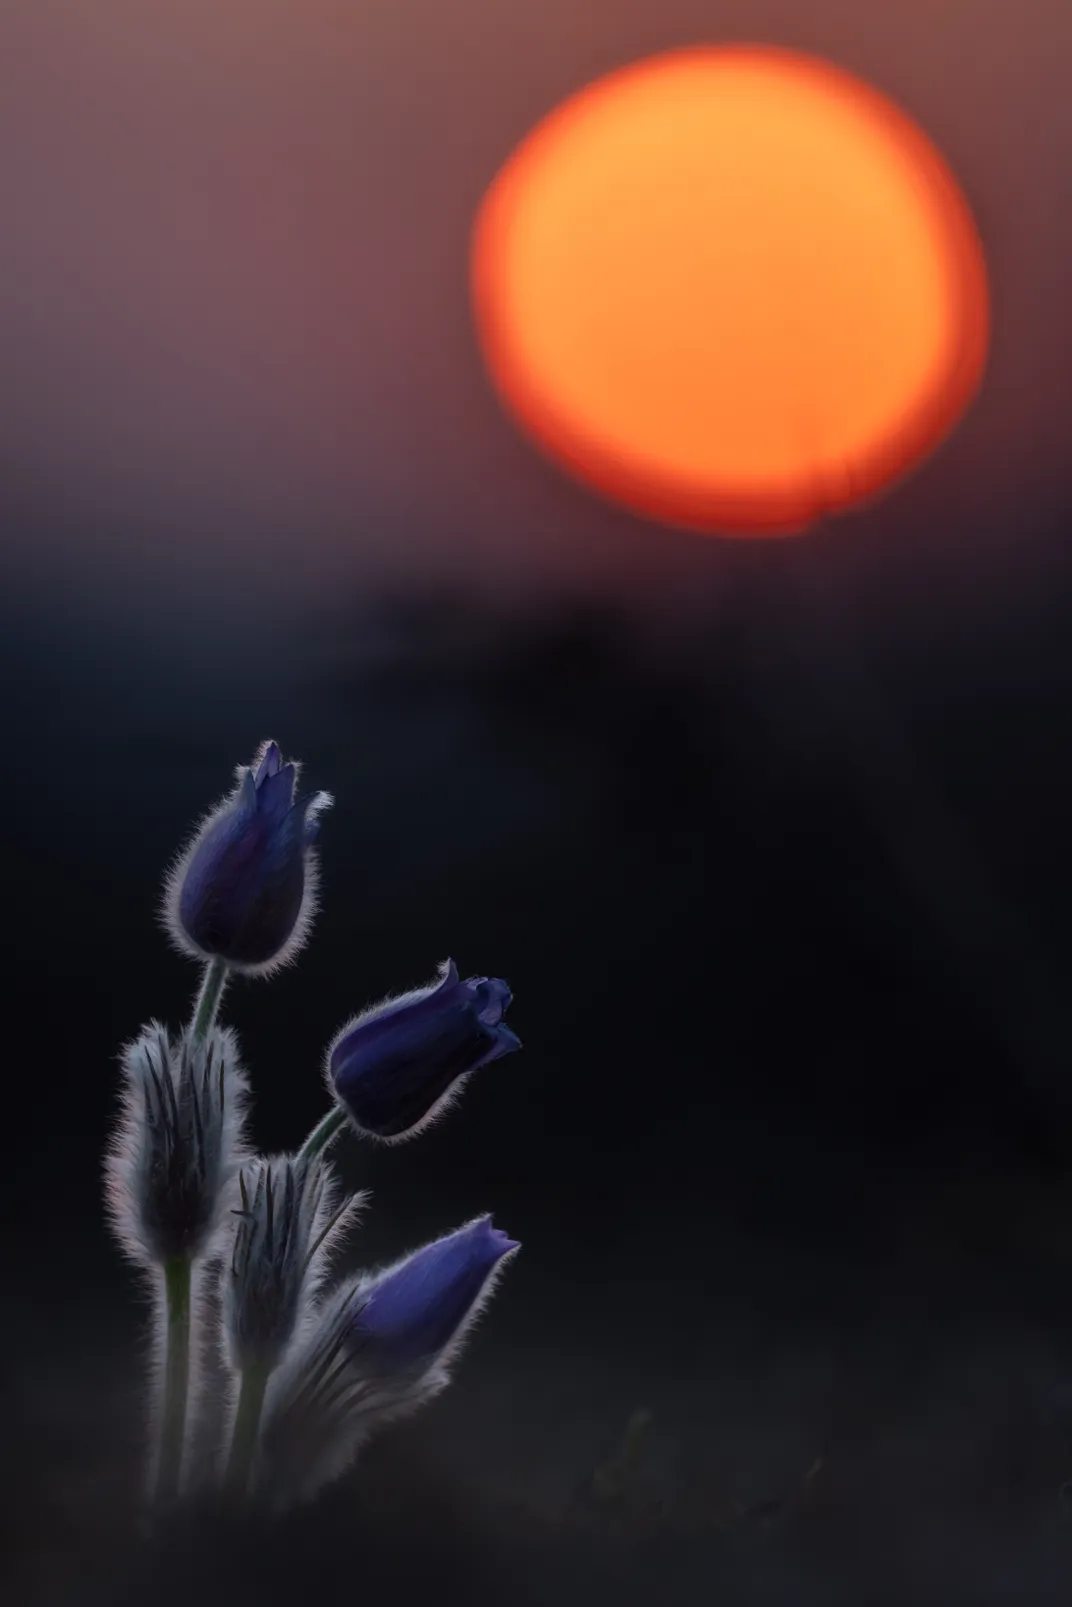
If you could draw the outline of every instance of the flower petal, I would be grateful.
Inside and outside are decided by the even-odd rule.
[[[264,780],[278,773],[282,765],[282,754],[277,742],[271,741],[266,746],[253,778],[258,789]]]
[[[293,803],[296,774],[294,764],[287,764],[270,773],[258,787],[258,812],[273,826],[278,824],[285,818]]]
[[[496,1026],[512,1001],[512,993],[507,984],[500,979],[471,979],[470,984],[475,990],[478,1013],[481,1021],[488,1026]]]

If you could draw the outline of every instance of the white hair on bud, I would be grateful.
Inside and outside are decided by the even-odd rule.
[[[229,1364],[237,1370],[253,1365],[275,1367],[289,1345],[306,1304],[318,1295],[330,1272],[331,1260],[358,1218],[369,1196],[364,1192],[342,1199],[336,1175],[324,1157],[278,1156],[256,1158],[245,1165],[238,1177],[239,1199],[232,1211],[234,1221],[223,1266],[221,1287],[223,1328]]]
[[[158,1266],[174,1256],[201,1256],[226,1222],[239,1168],[246,1156],[245,1124],[248,1087],[233,1029],[213,1028],[202,1043],[195,1042],[188,1028],[174,1042],[162,1024],[152,1021],[120,1054],[123,1077],[119,1117],[105,1153],[105,1201],[113,1231],[127,1254],[141,1266]]]
[[[205,1379],[204,1356],[208,1343],[203,1316],[213,1280],[212,1257],[218,1252],[233,1200],[238,1170],[247,1153],[245,1127],[248,1087],[232,1030],[213,1028],[203,1044],[194,1044],[188,1029],[173,1043],[165,1027],[154,1020],[122,1051],[120,1109],[105,1155],[105,1205],[111,1227],[123,1251],[147,1276],[152,1307],[149,1347],[151,1443],[154,1458],[160,1450],[159,1426],[167,1345],[165,1263],[179,1255],[191,1261],[189,1383],[184,1460],[189,1461],[191,1440]],[[150,1488],[155,1480],[155,1469],[149,1468]]]
[[[239,1205],[234,1208],[234,1224],[221,1268],[220,1331],[229,1372],[223,1407],[224,1429],[220,1449],[224,1454],[233,1436],[243,1371],[254,1367],[269,1373],[280,1364],[300,1334],[331,1273],[333,1260],[368,1199],[367,1191],[343,1198],[334,1172],[323,1157],[279,1156],[255,1158],[239,1175]]]

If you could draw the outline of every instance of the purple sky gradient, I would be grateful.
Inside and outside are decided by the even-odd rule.
[[[1066,0],[943,0],[507,0],[88,0],[6,0],[0,20],[0,487],[27,518],[6,517],[6,560],[81,579],[145,574],[244,575],[251,584],[327,591],[349,578],[453,571],[520,588],[585,580],[716,584],[733,544],[667,533],[603,506],[541,462],[497,409],[475,352],[467,300],[467,234],[484,186],[533,121],[586,80],[651,51],[691,42],[752,39],[816,51],[871,80],[916,116],[952,162],[975,210],[991,263],[995,326],[990,370],[978,403],[946,450],[880,505],[831,526],[815,545],[881,575],[924,573],[933,559],[957,573],[985,550],[999,567],[1040,557],[1072,505],[1072,209],[1072,104],[1067,93],[1072,11]]]

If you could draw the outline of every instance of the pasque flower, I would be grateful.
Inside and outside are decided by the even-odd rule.
[[[155,1288],[154,1371],[151,1409],[155,1427],[149,1477],[156,1501],[166,1506],[182,1489],[190,1448],[190,1385],[199,1383],[197,1348],[192,1342],[193,1305],[200,1286],[200,1272],[219,1241],[245,1151],[244,1124],[247,1087],[232,1032],[211,1028],[202,1035],[188,1028],[174,1040],[163,1026],[153,1022],[123,1051],[121,1115],[106,1158],[106,1205],[116,1234],[129,1255],[148,1272]]]
[[[207,1467],[221,1501],[242,1511],[253,1496],[278,1509],[310,1496],[347,1467],[370,1433],[435,1396],[449,1381],[450,1365],[516,1244],[483,1216],[386,1267],[328,1288],[334,1253],[366,1196],[343,1197],[325,1153],[346,1126],[389,1143],[411,1137],[435,1118],[477,1069],[521,1047],[503,1018],[512,996],[504,980],[460,976],[450,960],[428,986],[386,1000],[347,1022],[328,1047],[324,1069],[333,1102],[293,1155],[252,1155],[245,1134],[248,1087],[233,1033],[215,1024],[231,972],[266,976],[296,957],[306,938],[316,902],[318,814],[333,801],[326,792],[297,793],[299,766],[270,741],[235,776],[235,787],[201,822],[169,873],[163,916],[174,945],[206,963],[188,1027],[176,1036],[154,1021],[123,1052],[122,1106],[106,1162],[107,1204],[112,1224],[129,1254],[145,1269],[154,1295],[149,1490],[156,1512],[167,1515]],[[227,1387],[208,1389],[206,1333],[215,1344]]]
[[[214,1028],[203,1042],[194,1039],[189,1029],[173,1040],[165,1027],[153,1021],[124,1051],[121,1117],[106,1160],[106,1201],[116,1234],[133,1259],[149,1267],[200,1257],[225,1221],[238,1169],[245,1154],[243,1132],[247,1086],[232,1031]]]
[[[181,950],[205,959],[219,958],[239,973],[267,974],[290,961],[303,946],[315,907],[318,875],[314,847],[318,832],[318,813],[332,802],[327,792],[295,793],[300,766],[297,761],[284,762],[279,746],[271,741],[261,748],[251,767],[238,767],[236,788],[202,822],[167,878],[164,916],[172,939]]]
[[[423,1371],[435,1364],[442,1364],[445,1354],[456,1346],[488,1292],[490,1278],[505,1256],[520,1248],[485,1215],[410,1254],[387,1269],[360,1279],[354,1291],[354,1333],[365,1370],[397,1375],[413,1367]]]
[[[365,1196],[359,1195],[338,1202],[334,1176],[323,1157],[285,1156],[254,1159],[239,1175],[240,1206],[235,1210],[236,1224],[229,1263],[223,1273],[222,1330],[235,1384],[224,1474],[225,1485],[233,1498],[245,1500],[255,1464],[266,1384],[308,1313],[327,1274],[331,1254],[345,1227],[353,1222]]]
[[[477,1069],[521,1047],[519,1038],[501,1020],[511,1001],[511,991],[503,980],[479,977],[462,980],[453,961],[446,962],[436,983],[384,1002],[348,1022],[333,1039],[326,1056],[327,1077],[334,1096],[359,1132],[390,1142],[411,1137],[443,1110],[460,1090],[466,1078]]]
[[[280,1505],[309,1497],[348,1466],[368,1436],[383,1424],[420,1407],[448,1384],[450,1364],[491,1292],[504,1262],[520,1245],[493,1226],[490,1216],[482,1216],[383,1270],[353,1279],[328,1300],[275,1376],[267,1399],[261,1470],[263,1493]]]
[[[222,1287],[222,1324],[230,1363],[234,1369],[276,1366],[292,1337],[308,1302],[317,1294],[329,1270],[331,1256],[346,1229],[352,1226],[367,1196],[363,1193],[340,1199],[335,1176],[326,1161],[284,1155],[256,1158],[245,1165],[238,1177],[239,1199],[233,1208],[235,1224],[230,1256],[224,1268]]]

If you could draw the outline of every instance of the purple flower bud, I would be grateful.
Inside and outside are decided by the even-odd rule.
[[[292,961],[305,942],[316,904],[317,866],[314,850],[318,813],[332,803],[327,792],[295,794],[300,765],[296,760],[284,763],[277,743],[264,744],[251,767],[238,767],[236,788],[202,822],[167,878],[164,919],[173,941],[183,952],[202,958],[220,957],[236,970],[250,975],[267,974]]]
[[[415,1135],[450,1104],[470,1074],[482,1066],[521,1047],[519,1039],[501,1020],[512,998],[505,981],[478,977],[461,981],[453,961],[447,961],[437,982],[407,995],[388,1000],[346,1023],[331,1043],[326,1056],[329,1086],[359,1132],[392,1143]]]
[[[449,1366],[492,1291],[505,1261],[520,1247],[484,1216],[411,1254],[385,1270],[357,1278],[341,1288],[314,1317],[304,1338],[291,1351],[269,1386],[263,1437],[262,1490],[279,1506],[308,1498],[347,1468],[368,1436],[382,1425],[423,1405],[449,1384]]]
[[[520,1247],[494,1226],[487,1215],[415,1252],[388,1269],[363,1280],[354,1292],[354,1339],[362,1352],[364,1363],[386,1372],[396,1372],[440,1358],[467,1326],[482,1299],[490,1277],[504,1256]]]

